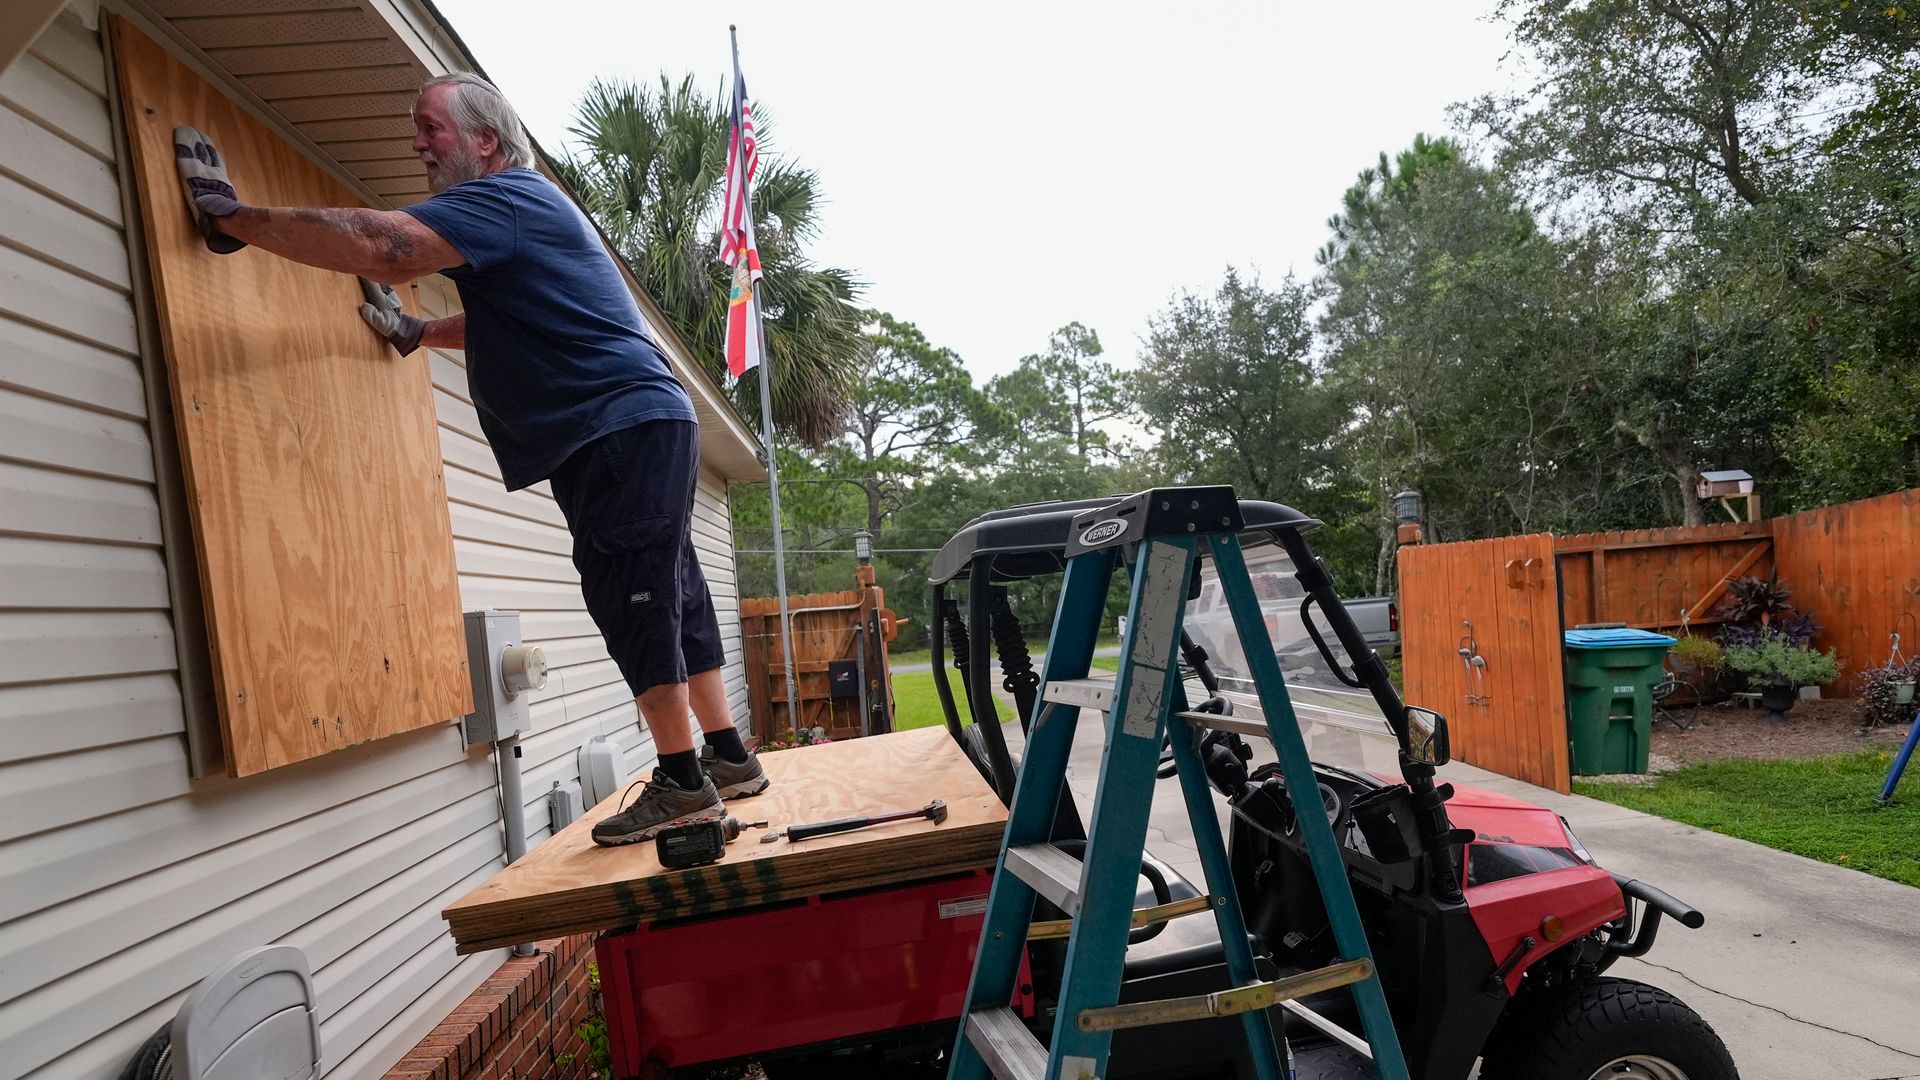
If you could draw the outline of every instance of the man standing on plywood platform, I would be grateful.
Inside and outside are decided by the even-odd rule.
[[[622,275],[590,223],[568,196],[533,168],[531,144],[513,108],[490,83],[464,72],[427,81],[416,104],[414,149],[425,162],[433,197],[399,212],[354,208],[258,208],[241,204],[214,146],[191,127],[175,131],[176,151],[195,221],[214,252],[229,253],[249,244],[296,261],[369,279],[361,315],[404,356],[424,345],[467,350],[470,394],[509,491],[548,479],[569,525],[586,604],[629,686],[659,752],[659,765],[634,804],[595,826],[593,839],[606,846],[645,840],[670,823],[721,816],[721,798],[759,794],[769,782],[732,724],[721,672],[724,656],[714,608],[689,535],[698,470],[698,428],[691,401],[647,331]],[[407,315],[386,286],[442,271],[458,285],[464,313],[429,322]],[[686,721],[690,708],[705,736],[698,756]]]

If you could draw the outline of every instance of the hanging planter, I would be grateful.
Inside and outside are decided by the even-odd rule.
[[[1903,621],[1920,629],[1920,617],[1909,611],[1904,611],[1895,618],[1890,638],[1890,654],[1886,668],[1893,679],[1892,684],[1895,695],[1895,704],[1906,705],[1913,703],[1915,691],[1915,681],[1912,665],[1902,654],[1900,628]]]

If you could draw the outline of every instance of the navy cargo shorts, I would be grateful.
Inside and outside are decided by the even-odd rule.
[[[578,449],[550,477],[551,488],[573,534],[573,556],[588,609],[631,691],[637,696],[654,686],[685,682],[689,676],[722,667],[724,654],[714,607],[690,538],[690,522],[698,475],[698,425],[684,420],[652,420],[606,434]]]

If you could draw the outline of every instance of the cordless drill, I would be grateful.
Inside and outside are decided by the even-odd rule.
[[[767,821],[742,823],[731,815],[670,826],[655,835],[656,852],[663,867],[670,869],[687,869],[717,862],[724,856],[726,845],[737,837],[743,828],[766,827]]]

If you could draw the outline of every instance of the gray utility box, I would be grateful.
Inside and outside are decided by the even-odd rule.
[[[524,733],[530,726],[529,702],[531,693],[545,687],[546,663],[543,650],[522,643],[519,612],[488,609],[464,613],[469,666],[475,711],[464,718],[463,733],[468,744],[497,742]]]

